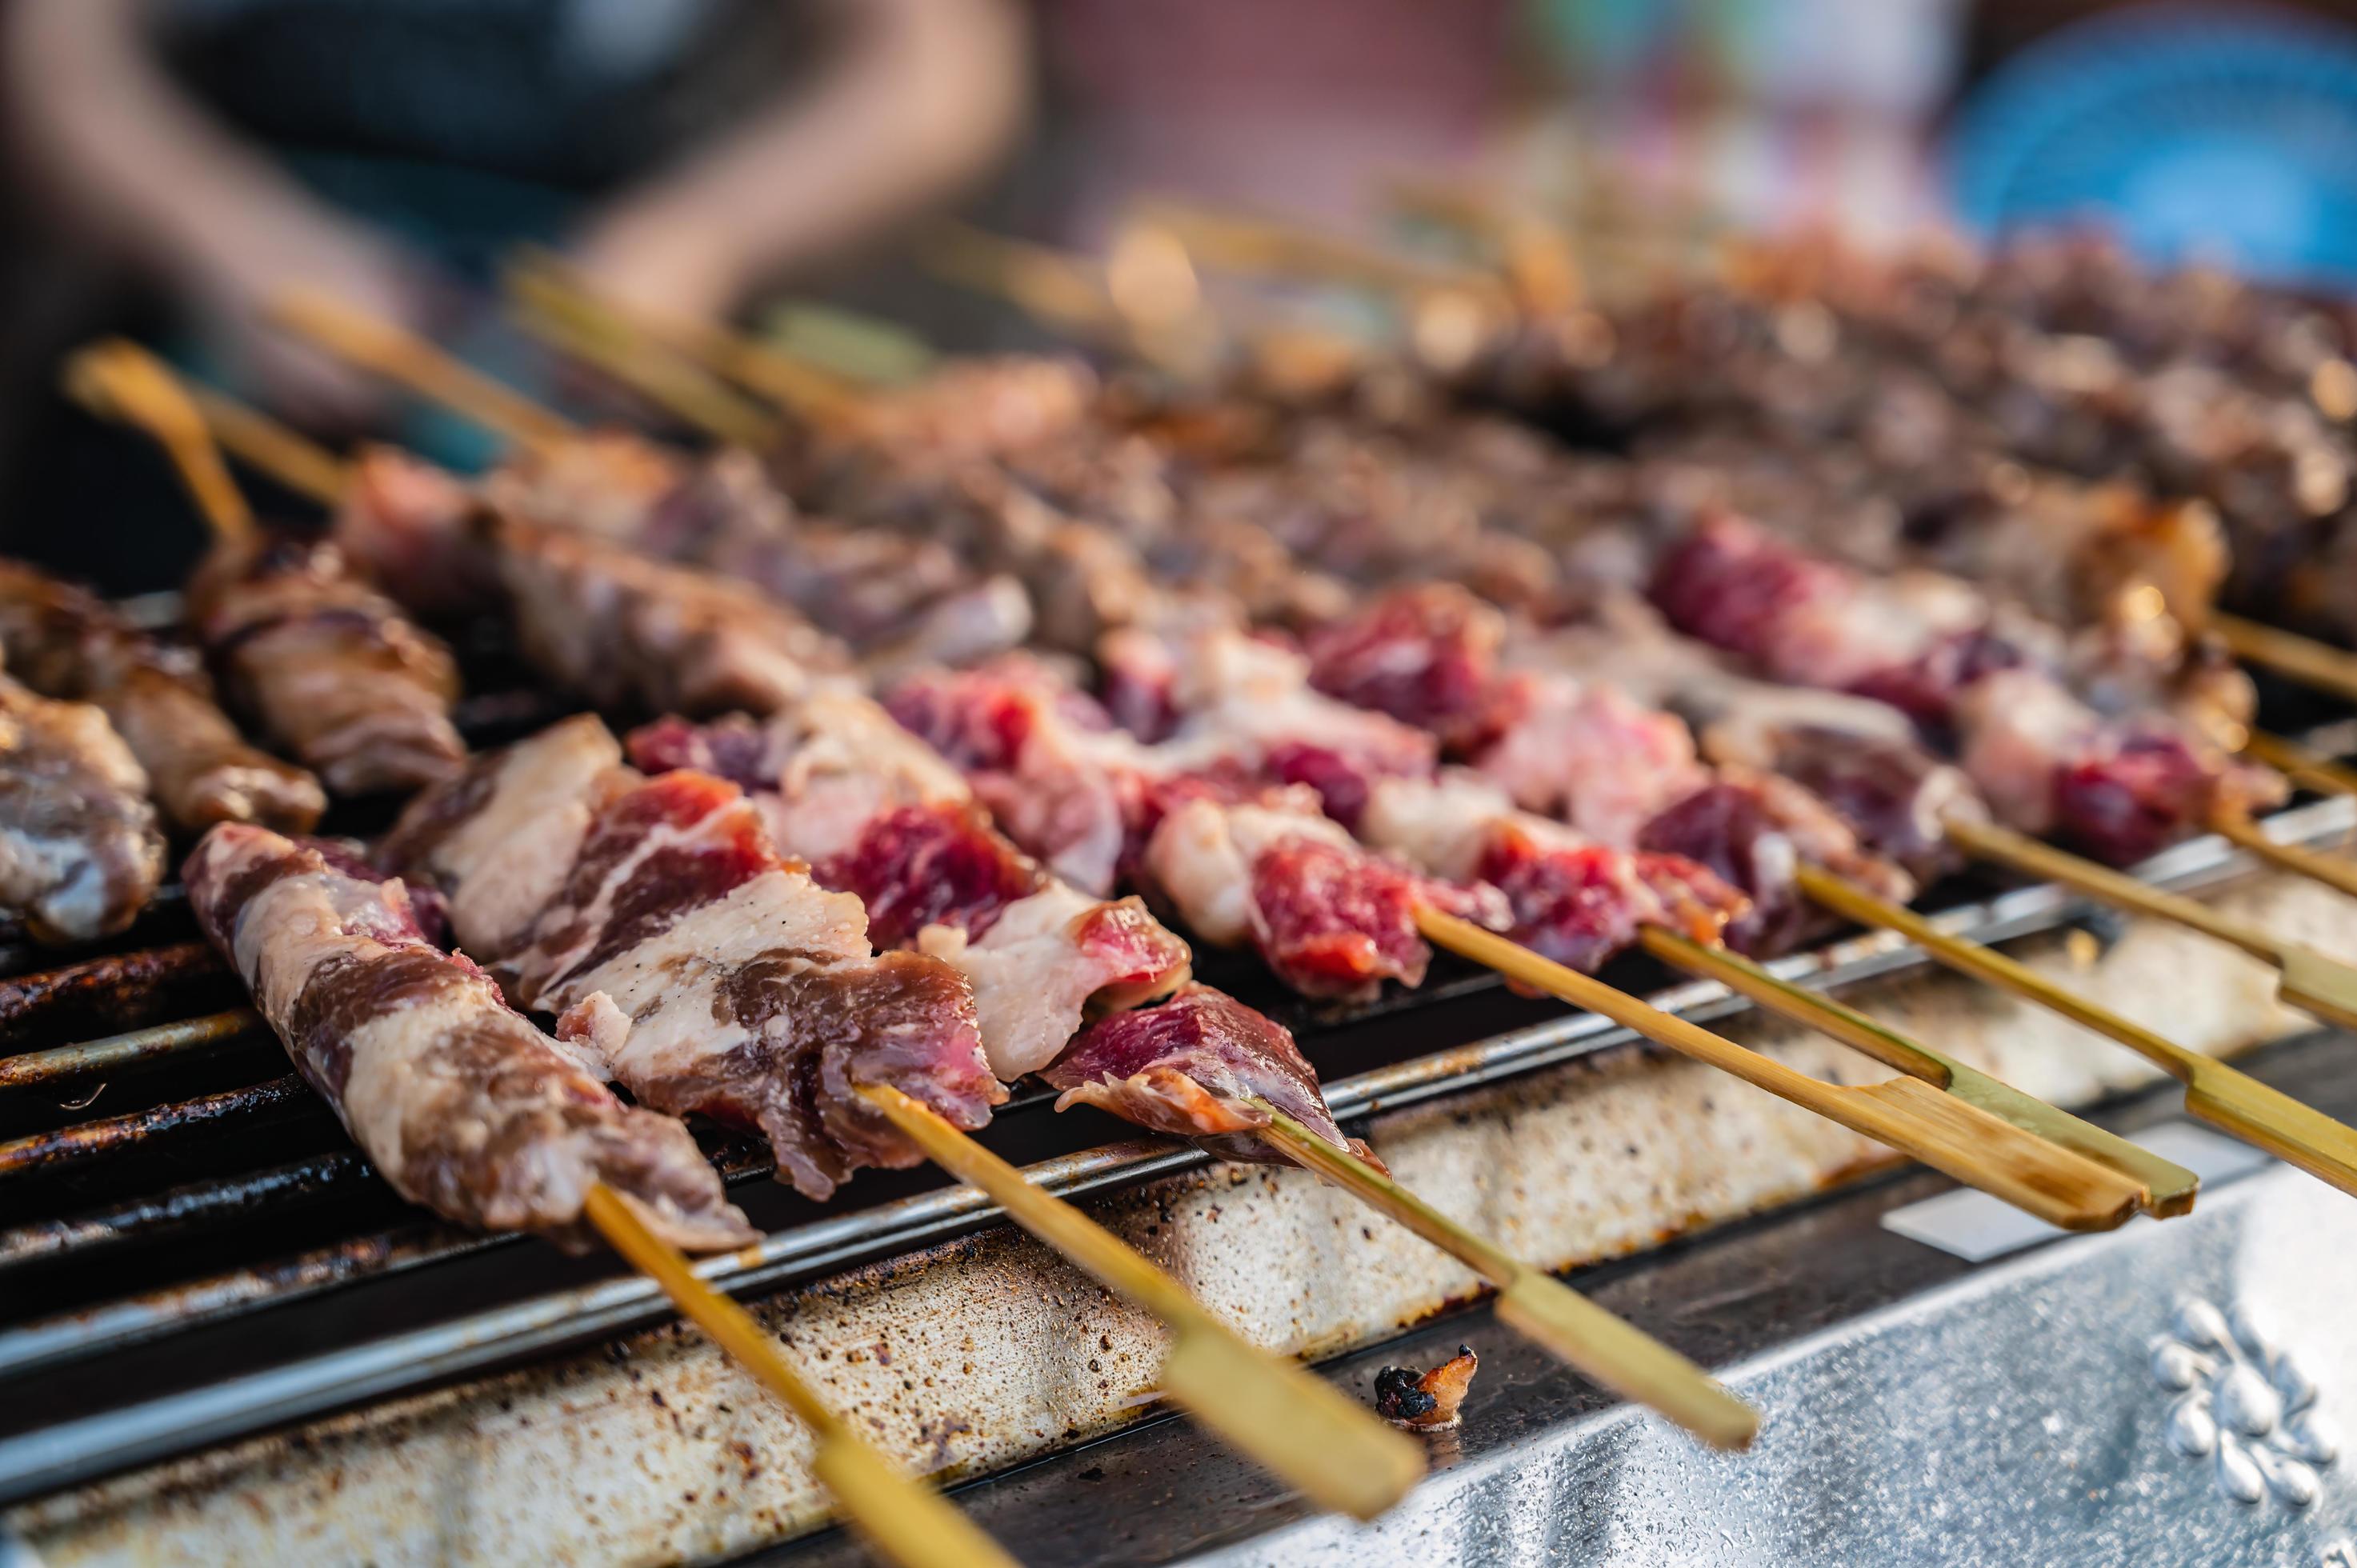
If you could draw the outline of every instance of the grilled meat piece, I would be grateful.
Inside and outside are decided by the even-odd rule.
[[[36,940],[51,944],[91,940],[125,929],[154,895],[165,870],[165,843],[146,793],[145,774],[100,708],[87,703],[53,701],[0,675],[0,914],[21,919]]]
[[[1259,1099],[1286,1113],[1324,1140],[1382,1166],[1361,1141],[1344,1138],[1322,1099],[1314,1073],[1286,1028],[1216,990],[1190,983],[1166,1004],[1112,1015],[1092,1026],[1042,1076],[1059,1090],[1058,1110],[1090,1103],[1150,1130],[1193,1140],[1219,1157],[1244,1162],[1288,1163],[1254,1133],[1271,1120],[1253,1101]]]
[[[519,1003],[559,1015],[558,1035],[624,1083],[642,1103],[757,1127],[772,1142],[782,1178],[822,1199],[861,1166],[914,1165],[921,1156],[855,1092],[867,1082],[896,1085],[963,1128],[979,1127],[1005,1095],[984,1057],[972,993],[955,969],[921,952],[873,952],[858,900],[823,888],[772,846],[758,808],[733,783],[688,770],[649,779],[619,766],[619,746],[596,719],[578,718],[477,763],[468,775],[416,800],[383,846],[387,862],[443,889],[459,940],[491,961]]]
[[[55,699],[92,703],[102,708],[147,775],[151,789],[173,826],[192,833],[221,821],[253,822],[280,831],[301,832],[315,824],[327,804],[319,782],[311,774],[249,746],[214,701],[210,683],[195,660],[167,648],[93,595],[19,563],[0,561],[0,638],[10,671],[33,690]]]
[[[187,591],[189,624],[230,694],[271,736],[318,774],[330,791],[345,795],[411,791],[456,772],[467,751],[448,715],[459,687],[450,652],[350,569],[338,544],[266,533],[249,542],[219,546],[199,568]]]
[[[581,1211],[588,1189],[602,1182],[625,1196],[667,1240],[695,1251],[726,1249],[757,1238],[683,1124],[653,1111],[626,1107],[561,1046],[510,1008],[490,977],[463,955],[443,952],[425,939],[404,883],[356,874],[317,850],[256,826],[225,823],[206,835],[185,870],[192,906],[210,940],[237,968],[304,1078],[329,1102],[381,1175],[405,1197],[460,1224],[490,1230],[537,1230],[578,1251],[596,1240]]]
[[[1401,1426],[1418,1431],[1442,1431],[1460,1424],[1460,1407],[1480,1364],[1469,1346],[1460,1345],[1456,1356],[1422,1375],[1408,1368],[1388,1367],[1379,1369],[1375,1380],[1377,1413]]]

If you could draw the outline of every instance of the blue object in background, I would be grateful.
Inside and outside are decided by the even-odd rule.
[[[2357,30],[2318,18],[2265,8],[2158,5],[2100,16],[2061,30],[2004,64],[1964,104],[1947,158],[1960,219],[1985,236],[2094,220],[2151,263],[2212,261],[2273,279],[2357,288]]]

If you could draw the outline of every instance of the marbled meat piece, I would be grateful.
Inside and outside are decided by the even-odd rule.
[[[22,919],[36,940],[50,944],[91,940],[126,929],[155,893],[165,870],[165,843],[146,792],[145,774],[100,708],[90,704],[55,701],[38,695],[6,676],[0,676],[0,913]]]
[[[1092,1026],[1042,1076],[1061,1092],[1057,1109],[1087,1102],[1153,1131],[1196,1141],[1220,1158],[1247,1162],[1289,1163],[1254,1133],[1271,1119],[1251,1101],[1258,1098],[1292,1117],[1322,1139],[1379,1165],[1362,1142],[1343,1137],[1325,1103],[1315,1075],[1287,1029],[1220,992],[1190,983],[1166,1004],[1112,1015]]]
[[[467,750],[449,716],[458,692],[457,670],[449,651],[351,569],[339,547],[329,541],[265,533],[248,542],[220,545],[199,567],[188,590],[188,622],[232,699],[337,794],[404,793],[451,775],[462,764]]]
[[[1917,884],[1900,866],[1868,849],[1847,822],[1804,788],[1788,779],[1729,765],[1721,768],[1715,782],[1657,816],[1639,835],[1640,848],[1699,864],[1746,895],[1751,907],[1726,929],[1728,944],[1755,956],[1777,955],[1803,944],[1829,922],[1799,891],[1794,874],[1803,863],[1818,865],[1887,900],[1903,904],[1915,895]]]
[[[1488,885],[1501,897],[1509,917],[1498,924],[1518,942],[1582,972],[1593,972],[1636,940],[1641,926],[1657,923],[1703,942],[1713,941],[1751,908],[1746,895],[1705,866],[1676,854],[1633,853],[1587,838],[1564,823],[1520,811],[1496,785],[1467,769],[1445,768],[1435,780],[1393,779],[1377,788],[1361,829],[1366,842],[1431,874],[1464,885]]]
[[[442,951],[425,939],[402,881],[376,879],[317,849],[254,826],[225,823],[208,833],[185,869],[192,908],[210,939],[238,971],[305,1079],[327,1100],[381,1175],[405,1197],[460,1224],[489,1230],[537,1230],[576,1251],[596,1238],[581,1211],[587,1192],[601,1182],[623,1196],[673,1244],[703,1251],[740,1245],[757,1237],[683,1124],[654,1111],[625,1106],[569,1052],[507,1005],[492,979],[465,956]]]
[[[195,833],[217,822],[242,821],[299,833],[315,824],[327,804],[322,786],[309,772],[248,745],[216,703],[209,680],[187,650],[168,649],[95,596],[23,564],[0,560],[0,638],[10,671],[34,691],[52,699],[91,703],[101,707],[146,774],[153,795],[174,827]]]

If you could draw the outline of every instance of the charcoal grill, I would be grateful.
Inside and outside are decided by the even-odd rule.
[[[449,1456],[437,1410],[547,1408],[651,1393],[683,1452],[710,1449],[715,1412],[738,1418],[691,1337],[649,1331],[670,1316],[658,1288],[601,1257],[567,1260],[539,1240],[467,1234],[422,1219],[378,1183],[198,939],[173,887],[112,950],[56,956],[12,945],[0,963],[0,1496],[14,1527],[65,1561],[103,1560],[167,1530],[195,1557],[296,1541],[339,1508],[314,1455],[337,1450],[336,1487],[404,1444],[429,1466]],[[1294,1026],[1344,1123],[1429,1165],[1414,1184],[1466,1213],[1486,1205],[1511,1249],[1561,1267],[1815,1191],[1882,1158],[1868,1144],[1695,1068],[1648,1056],[1607,1020],[1527,1000],[1445,959],[1426,988],[1359,1008],[1310,1005],[1213,955],[1204,975]],[[996,1208],[929,1171],[866,1173],[823,1208],[774,1184],[759,1144],[705,1129],[705,1145],[766,1239],[705,1266],[715,1282],[745,1296],[780,1295],[771,1318],[792,1341],[830,1311],[856,1326],[882,1292],[926,1347],[869,1419],[890,1444],[952,1476],[990,1472],[1114,1428],[1150,1407],[1134,1375],[1153,1331],[994,1223]],[[1472,1282],[1414,1244],[1329,1216],[1298,1173],[1220,1171],[1189,1147],[1115,1138],[1123,1125],[1092,1112],[1053,1115],[1049,1092],[1017,1090],[985,1138],[1060,1195],[1107,1197],[1106,1216],[1260,1337],[1308,1354],[1351,1349],[1476,1294]],[[2068,966],[2121,937],[2143,944],[2142,969],[2083,968],[2072,983],[2203,1049],[2232,1049],[2295,1027],[2250,960],[2200,940],[2123,924],[2057,887],[1967,892],[1941,922],[1978,940],[2027,939],[2044,962]],[[2128,1055],[2083,1039],[2058,1047],[2054,1027],[1941,975],[1892,936],[1839,940],[1775,966],[1807,983],[1879,986],[1959,1057],[1999,1065],[2006,1037],[2030,1041],[2003,1071],[2029,1091],[2077,1101],[2153,1076]],[[724,1556],[808,1529],[823,1509],[788,1448],[748,1468],[726,1509],[692,1489],[640,1509],[623,1491],[600,1520],[511,1521],[480,1548],[438,1534],[457,1556],[530,1545],[563,1557]],[[2143,869],[2157,885],[2212,891],[2330,950],[2357,957],[2320,889],[2263,875],[2215,838],[2184,843]],[[1664,1007],[1783,1050],[1810,1070],[1859,1077],[1863,1061],[1758,1017],[1715,983],[1670,982],[1633,962],[1614,977]],[[1600,1230],[1516,1187],[1511,1214],[1487,1183],[1546,1183],[1621,1138],[1654,1190],[1606,1196]],[[474,745],[498,744],[559,714],[481,649],[461,724]],[[1008,1301],[1017,1340],[1054,1354],[1054,1378],[942,1348],[964,1313]],[[1732,1118],[1727,1172],[1659,1173],[1699,1158],[1673,1121],[1636,1132],[1647,1106]],[[2287,841],[2324,846],[2357,828],[2357,801],[2330,799],[2280,812],[2270,830]],[[1627,1097],[1572,1134],[1531,1108],[1573,1105],[1604,1074]],[[2212,1017],[2161,1006],[2140,978],[2158,964],[2188,995],[2219,997]],[[849,1350],[825,1374],[875,1382],[893,1362]],[[1348,1283],[1308,1286],[1301,1251]],[[225,1499],[244,1494],[252,1513],[229,1534]],[[639,1461],[651,1492],[679,1466]],[[963,1398],[997,1412],[996,1424],[956,1413]]]

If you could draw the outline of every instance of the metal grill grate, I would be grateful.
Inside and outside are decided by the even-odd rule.
[[[655,1321],[667,1312],[656,1289],[602,1258],[565,1260],[537,1240],[467,1234],[423,1218],[382,1187],[247,1007],[229,972],[194,936],[184,902],[172,888],[116,950],[57,961],[19,946],[1,950],[0,1128],[0,1503],[390,1393],[411,1391]],[[1207,955],[1204,975],[1293,1026],[1345,1120],[1542,1069],[1632,1038],[1603,1019],[1513,997],[1486,976],[1442,961],[1426,987],[1361,1008],[1315,1006],[1277,992],[1254,963]],[[707,1128],[704,1144],[768,1239],[710,1270],[729,1289],[767,1290],[952,1238],[995,1219],[996,1209],[929,1171],[865,1173],[823,1209],[773,1184],[765,1147]],[[1123,1125],[1091,1111],[1056,1116],[1048,1091],[1017,1092],[985,1136],[1052,1189],[1072,1195],[1130,1185],[1202,1163],[1193,1150],[1119,1138]],[[2041,886],[1957,907],[1943,917],[1949,928],[1990,940],[2053,929],[2087,913],[2073,897]],[[1779,972],[1832,984],[1916,966],[1921,957],[1895,939],[1875,935],[1784,961]],[[495,745],[554,719],[561,711],[530,690],[506,689],[465,705],[470,742]],[[2219,840],[2183,844],[2147,869],[2163,885],[2197,888],[2240,874],[2243,862]],[[1671,1011],[1711,1018],[1743,1005],[1707,983],[1669,986],[1634,963],[1620,978]],[[2303,843],[2325,843],[2357,826],[2357,801],[2335,799],[2293,809],[2277,822]]]

